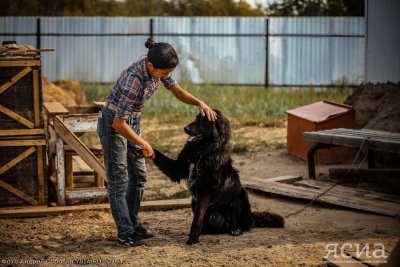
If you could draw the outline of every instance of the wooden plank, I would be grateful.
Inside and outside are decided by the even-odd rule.
[[[0,86],[0,94],[1,94],[10,87],[18,81],[32,70],[32,68],[30,67],[26,67],[13,77],[7,82]]]
[[[400,204],[376,200],[370,200],[360,197],[353,196],[351,195],[344,197],[335,193],[329,192],[320,197],[317,201],[336,205],[344,207],[366,211],[395,217],[400,215]],[[242,183],[244,187],[269,193],[277,194],[295,198],[311,200],[325,191],[317,188],[309,188],[274,182],[267,182],[248,178],[246,179],[242,179]]]
[[[35,124],[30,121],[26,119],[18,114],[7,108],[2,105],[0,105],[0,112],[1,112],[13,119],[24,125],[29,128],[34,128]]]
[[[382,138],[386,138],[398,140],[400,139],[400,135],[399,133],[383,131],[374,130],[366,129],[358,129],[338,128],[334,128],[336,129],[331,129],[319,131],[316,133],[321,134],[332,134],[345,135],[359,137],[367,137]]]
[[[336,185],[332,192],[338,195],[342,195],[346,197],[351,195],[368,199],[373,200],[379,200],[391,202],[396,203],[400,203],[400,196],[375,192],[361,189],[346,187],[347,186]],[[328,182],[320,181],[312,179],[308,179],[306,180],[298,181],[293,184],[295,185],[304,186],[314,188],[320,189],[320,190],[324,191],[331,187],[334,183]]]
[[[103,108],[105,104],[105,102],[95,101],[94,100],[93,104],[98,107]]]
[[[340,255],[340,253],[337,253],[335,258],[334,255],[324,256],[323,259],[325,266],[334,267],[365,267],[368,265],[366,265],[361,262],[350,257],[348,258],[343,255]]]
[[[364,264],[367,266],[372,267],[378,267],[380,264],[385,263],[386,263],[386,257],[390,256],[389,255],[389,253],[383,251],[385,256],[385,258],[374,258],[371,254],[373,253],[370,251],[368,252],[370,257],[369,258],[367,254],[364,250],[364,252],[359,251],[358,255],[356,251],[348,250],[350,249],[345,249],[344,252],[344,254],[350,257],[351,257],[352,260],[355,260]],[[369,249],[373,250],[373,247]],[[359,248],[362,249],[362,246]]]
[[[36,151],[36,149],[35,147],[31,147],[29,148],[19,155],[6,164],[0,168],[0,175],[1,175],[11,168],[19,163],[32,154]]]
[[[61,103],[57,102],[44,102],[43,105],[46,111],[51,115],[69,114],[69,112]]]
[[[63,116],[63,121],[70,131],[75,132],[87,132],[91,131],[96,132],[97,128],[97,126],[98,114],[96,113],[89,114],[73,115]]]
[[[64,143],[62,139],[58,136],[56,138],[56,163],[57,183],[56,187],[57,193],[57,204],[60,206],[64,206],[66,205],[65,192],[65,164],[64,151],[63,146],[64,148]]]
[[[264,181],[271,182],[277,182],[291,184],[297,181],[301,181],[303,178],[300,176],[290,175],[286,175],[288,176],[283,176],[268,178],[263,179]]]
[[[72,147],[83,160],[101,176],[106,177],[105,170],[103,165],[97,158],[83,143],[75,134],[68,130],[68,129],[58,116],[56,116],[54,122],[54,127],[56,132],[68,145]]]
[[[396,177],[400,177],[400,169],[398,168],[374,169],[358,168],[360,169],[349,170],[344,168],[330,168],[329,171],[329,177],[334,178],[340,177],[344,175],[345,174],[349,176],[366,177],[381,177],[385,176]]]
[[[0,187],[3,187],[4,189],[17,196],[24,200],[33,205],[39,205],[39,202],[34,199],[23,192],[17,189],[5,182],[1,180],[0,181]]]
[[[44,140],[1,140],[0,143],[0,147],[5,146],[33,146],[42,145],[46,145],[46,141]]]
[[[40,127],[40,99],[39,80],[39,71],[37,70],[33,70],[33,82],[34,96],[33,94],[34,100],[34,120],[35,126],[36,128]]]
[[[82,200],[86,200],[91,198],[102,197],[107,197],[108,195],[107,189],[103,188],[78,188],[74,188],[72,189],[67,189],[66,192],[66,196],[67,202],[80,199]]]
[[[45,134],[45,130],[43,129],[19,129],[17,130],[0,130],[0,136],[14,136],[31,135],[43,135]]]
[[[317,142],[323,142],[333,144],[355,146],[359,146],[365,138],[369,146],[373,150],[377,143],[381,143],[386,146],[388,142],[396,146],[396,147],[394,152],[399,151],[400,141],[400,134],[396,133],[364,129],[358,130],[349,129],[341,128],[336,129],[332,129],[320,131],[310,132],[305,132],[303,136],[305,140]],[[382,147],[380,150],[385,150]],[[379,150],[379,148],[375,149]]]
[[[74,181],[73,170],[73,166],[72,155],[65,155],[65,173],[66,185],[67,189],[71,189],[74,188]]]
[[[99,188],[104,188],[105,186],[104,179],[105,178],[97,174],[97,172],[94,172],[94,178],[95,186]],[[100,162],[102,162],[104,165],[103,160],[103,155],[97,155],[98,158]]]
[[[37,157],[38,171],[38,177],[39,201],[39,205],[44,205],[45,203],[45,182],[44,171],[43,152],[43,147],[39,146],[38,145],[36,149],[37,153]]]
[[[39,60],[25,60],[11,61],[1,60],[0,63],[0,67],[8,67],[25,66],[41,66],[41,61]]]
[[[109,210],[110,208],[109,204],[93,204],[89,205],[78,205],[74,206],[52,207],[38,207],[20,208],[16,208],[0,209],[0,218],[13,218],[34,217],[54,215],[66,213],[84,211],[105,210]],[[190,197],[185,199],[162,200],[148,201],[141,201],[140,211],[155,210],[165,210],[185,208],[190,208],[191,202]]]

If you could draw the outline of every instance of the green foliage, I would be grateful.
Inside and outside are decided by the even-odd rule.
[[[352,89],[346,88],[292,88],[274,87],[228,86],[203,85],[181,84],[183,88],[202,100],[212,107],[221,110],[231,121],[234,124],[242,126],[257,125],[262,125],[266,127],[277,126],[281,126],[286,117],[286,111],[293,108],[323,100],[324,99],[341,103],[352,93]],[[188,121],[198,114],[198,108],[183,103],[177,100],[172,93],[161,86],[156,92],[154,96],[146,103],[143,113],[144,118],[156,118],[165,122]],[[82,84],[82,88],[86,94],[88,102],[97,101],[105,101],[106,96],[110,91],[113,85]],[[165,135],[171,134],[166,131]]]
[[[272,16],[364,16],[364,0],[283,0],[285,1],[276,2],[269,5],[266,11],[267,15]]]
[[[128,0],[124,1],[108,0],[1,0],[0,16],[263,16],[267,15],[274,16],[364,16],[364,0],[288,0],[278,1],[271,4],[266,8],[259,5],[252,7],[244,0],[137,0]]]

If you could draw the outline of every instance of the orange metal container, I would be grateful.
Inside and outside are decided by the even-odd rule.
[[[354,129],[356,125],[355,111],[352,106],[337,103],[324,100],[319,102],[293,109],[286,112],[288,116],[287,127],[287,152],[291,155],[304,160],[307,160],[307,154],[309,149],[313,143],[308,141],[304,141],[303,137],[303,133],[306,132],[337,128],[349,128]],[[354,156],[354,148],[336,147],[338,148],[322,149],[317,151],[315,155],[315,160],[316,164],[327,164],[340,163],[350,159]]]

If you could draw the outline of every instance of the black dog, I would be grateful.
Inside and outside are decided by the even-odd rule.
[[[284,227],[284,219],[279,215],[266,212],[252,212],[247,193],[241,184],[238,171],[232,167],[231,151],[229,142],[231,135],[229,121],[216,109],[218,118],[215,122],[211,122],[205,117],[198,115],[195,121],[183,128],[190,137],[176,160],[171,159],[155,149],[155,165],[174,182],[179,182],[183,179],[187,181],[188,187],[192,195],[192,208],[194,215],[187,244],[194,244],[199,242],[200,233],[229,233],[234,236],[239,235],[253,227]]]

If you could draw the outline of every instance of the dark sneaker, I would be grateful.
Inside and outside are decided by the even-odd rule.
[[[118,246],[133,247],[139,246],[146,245],[146,243],[140,236],[136,235],[132,235],[128,237],[118,237],[117,240],[117,244]]]
[[[146,229],[140,225],[138,225],[135,229],[135,231],[139,237],[146,239],[154,237],[154,234],[150,231]]]

